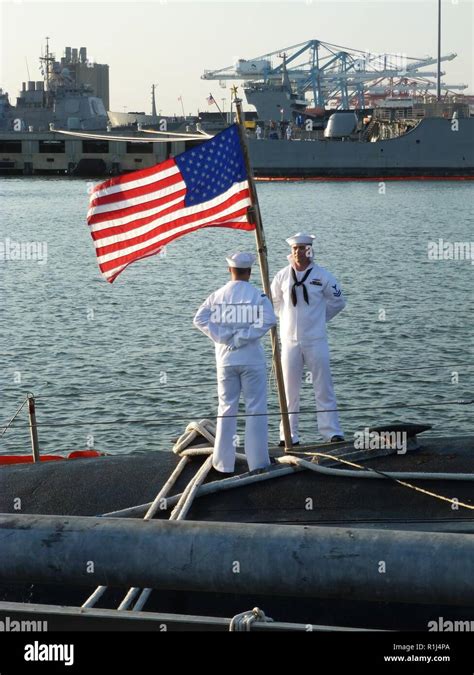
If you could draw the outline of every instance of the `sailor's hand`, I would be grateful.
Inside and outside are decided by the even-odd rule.
[[[239,348],[238,341],[238,335],[236,332],[227,346],[227,351],[234,351]]]

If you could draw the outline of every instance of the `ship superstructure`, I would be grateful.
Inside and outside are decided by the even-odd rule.
[[[50,124],[61,129],[76,130],[106,130],[108,122],[106,108],[102,95],[108,97],[108,65],[96,64],[88,61],[86,48],[74,49],[66,47],[64,56],[59,62],[50,50],[47,38],[45,54],[40,58],[43,80],[23,82],[21,90],[16,100],[16,105],[11,104],[8,93],[0,89],[0,131],[15,131],[44,132],[50,130]]]

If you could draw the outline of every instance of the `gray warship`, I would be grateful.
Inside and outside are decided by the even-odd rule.
[[[466,178],[474,176],[474,124],[472,98],[461,93],[468,85],[446,84],[441,81],[441,63],[455,58],[456,54],[438,55],[438,72],[425,71],[437,60],[429,57],[424,59],[390,54],[372,54],[312,40],[248,60],[240,59],[235,65],[202,74],[204,80],[242,81],[247,102],[257,109],[256,119],[248,123],[250,152],[256,176],[271,178]]]

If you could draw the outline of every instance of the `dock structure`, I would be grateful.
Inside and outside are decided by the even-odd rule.
[[[142,142],[131,140],[125,141],[67,136],[53,132],[17,132],[3,135],[0,141],[0,172],[19,175],[49,174],[102,176],[113,175],[150,167],[184,151],[188,143],[171,140],[165,143]]]

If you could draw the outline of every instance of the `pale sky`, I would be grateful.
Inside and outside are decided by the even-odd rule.
[[[223,90],[217,81],[206,82],[200,79],[204,69],[218,69],[232,64],[239,58],[250,59],[312,38],[374,53],[389,52],[423,57],[437,54],[437,0],[373,0],[331,1],[323,0],[251,1],[151,0],[147,2],[110,1],[98,2],[0,0],[0,87],[9,92],[12,104],[24,80],[41,80],[38,58],[46,36],[50,37],[50,47],[58,59],[63,55],[65,46],[77,47],[86,46],[89,54],[97,63],[109,63],[111,109],[117,111],[130,110],[151,112],[150,93],[152,82],[157,84],[157,108],[165,114],[182,113],[177,98],[182,94],[186,114],[209,109],[205,99],[211,92],[219,104],[225,96],[229,100],[230,84]],[[456,52],[459,57],[443,66],[447,73],[443,80],[450,84],[467,83],[471,94],[474,90],[474,0],[443,0],[443,53]],[[27,76],[27,61],[31,78]]]

